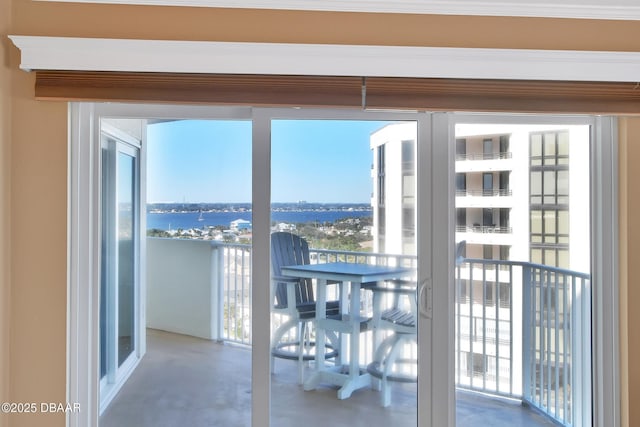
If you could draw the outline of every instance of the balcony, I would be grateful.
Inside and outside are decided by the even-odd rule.
[[[490,190],[476,189],[468,189],[464,190],[456,190],[456,208],[512,208],[514,203],[512,196],[512,190],[506,189],[494,189]]]
[[[477,223],[473,225],[460,225],[456,226],[456,238],[462,240],[466,240],[468,244],[512,245],[514,237],[512,227],[495,225],[481,225]]]
[[[487,419],[505,420],[504,425],[590,425],[584,418],[590,416],[590,340],[584,337],[590,326],[590,278],[585,274],[521,262],[467,259],[456,268],[455,331],[455,374],[458,425],[478,425]],[[189,367],[200,366],[192,357],[201,357],[205,372],[188,381],[208,384],[192,385],[200,390],[210,388],[217,402],[232,398],[231,407],[219,413],[241,426],[250,406],[250,384],[244,384],[245,394],[216,384],[235,384],[233,372],[250,372],[251,318],[251,247],[247,245],[213,243],[205,241],[149,238],[148,243],[147,325],[150,329],[148,352],[138,369],[103,416],[105,425],[125,425],[117,421],[134,415],[135,402],[160,406],[132,389],[164,381],[152,376],[160,371],[171,386],[153,386],[167,391],[173,387],[189,387],[178,379],[175,383],[162,360],[167,357],[174,361],[179,360],[178,352],[186,352]],[[416,384],[394,384],[393,401],[390,408],[379,408],[379,393],[365,388],[346,401],[338,401],[333,393],[304,393],[295,385],[296,367],[293,362],[277,360],[276,374],[272,376],[272,390],[276,387],[285,397],[321,413],[332,410],[333,405],[362,407],[355,416],[369,419],[368,425],[375,425],[380,416],[397,426],[415,419]],[[320,263],[338,260],[347,262],[415,266],[415,257],[312,249],[312,262]],[[361,334],[361,365],[367,365],[373,350],[368,332]],[[284,426],[287,413],[299,407],[296,402],[292,409],[278,408],[277,412]],[[141,420],[136,426],[164,424]],[[521,402],[532,410],[512,402]],[[218,373],[212,379],[211,369]]]
[[[498,152],[494,153],[460,154],[456,155],[456,172],[461,173],[491,171],[508,171],[513,169],[514,165],[511,152]]]

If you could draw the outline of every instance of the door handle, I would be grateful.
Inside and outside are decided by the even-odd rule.
[[[429,277],[420,283],[419,292],[419,303],[418,303],[420,315],[425,318],[431,319],[433,314],[433,288],[432,281]]]

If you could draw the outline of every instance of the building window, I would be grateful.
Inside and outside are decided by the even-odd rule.
[[[569,229],[569,131],[563,131],[547,132],[534,133],[530,134],[530,222],[531,262],[539,264],[569,268],[568,257]]]
[[[403,237],[406,241],[406,243],[413,243],[415,236],[415,209],[412,207],[405,207],[402,211],[403,216],[402,220],[403,222],[402,226],[403,232]]]
[[[466,231],[466,227],[467,223],[466,213],[467,213],[465,208],[457,208],[456,211],[456,224],[460,232],[461,231]]]
[[[466,139],[462,138],[458,138],[457,140],[456,138],[456,159],[461,160],[467,159],[466,158]]]
[[[487,370],[487,356],[479,353],[474,353],[470,352],[467,353],[468,357],[467,365],[468,369],[467,373],[469,377],[483,377]]]
[[[499,301],[499,308],[511,308],[512,305],[511,300],[511,287],[510,283],[499,283],[499,296],[498,294]]]
[[[500,195],[503,196],[507,196],[511,194],[509,194],[510,176],[510,172],[508,171],[503,171],[499,173],[499,183]]]
[[[483,173],[483,195],[486,196],[492,196],[493,194],[493,173]]]
[[[467,178],[465,173],[457,173],[456,176],[456,191],[458,195],[466,195],[467,181],[466,177]]]
[[[458,279],[458,285],[456,295],[457,302],[460,304],[467,304],[469,301],[469,283],[467,279]]]
[[[507,261],[505,260],[509,260],[510,246],[506,246],[502,245],[504,246],[500,246],[500,260]]]
[[[493,147],[493,139],[489,138],[483,140],[483,158],[486,159],[492,159],[494,158]]]
[[[489,228],[494,228],[495,226],[493,215],[493,209],[491,208],[483,208],[483,226],[485,231]]]
[[[493,245],[483,245],[483,258],[486,259],[493,259]]]
[[[386,223],[385,208],[383,206],[378,208],[378,251],[384,254],[385,248]]]
[[[508,158],[509,156],[509,139],[510,139],[508,135],[501,135],[499,138],[499,147],[500,157],[503,158]]]
[[[509,228],[510,226],[510,209],[508,208],[500,208],[499,211],[499,225],[501,229],[501,231],[506,232],[510,232]]]
[[[378,199],[378,206],[385,206],[385,146],[384,144],[377,147],[378,163],[377,179]]]
[[[415,165],[415,140],[403,140],[402,143],[402,164],[403,172],[407,172],[414,173]]]

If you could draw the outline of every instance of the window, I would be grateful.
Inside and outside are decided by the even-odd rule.
[[[466,139],[462,138],[458,138],[457,140],[456,138],[456,158],[460,160],[464,160],[466,157]]]
[[[456,173],[456,191],[458,195],[466,195],[466,193],[467,183],[466,185],[467,178],[465,173]]]
[[[568,130],[530,133],[530,224],[531,260],[535,263],[568,268],[569,218],[569,182],[570,178],[569,162],[570,134]]]
[[[503,171],[499,173],[499,183],[500,195],[502,196],[506,196],[510,195],[509,189],[510,187],[510,171]]]
[[[378,206],[384,206],[385,204],[385,144],[378,146],[377,150],[378,160],[378,169],[377,173],[378,187]]]
[[[486,259],[493,259],[493,245],[483,245],[483,258]]]
[[[402,143],[402,163],[403,171],[407,173],[414,173],[415,167],[415,141],[411,140],[403,140]]]
[[[493,150],[493,139],[489,138],[483,140],[483,158],[486,159],[493,159],[494,155]]]
[[[500,135],[499,140],[500,157],[503,158],[510,157],[508,156],[509,152],[509,139],[510,139],[508,135]]]
[[[456,211],[456,224],[459,230],[462,231],[466,231],[467,218],[466,217],[466,208],[457,208]]]
[[[493,173],[483,173],[483,195],[488,196],[492,196],[493,194]]]

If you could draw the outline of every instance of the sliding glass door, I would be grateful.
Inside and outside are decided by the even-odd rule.
[[[602,319],[606,248],[607,207],[614,203],[604,190],[604,178],[613,176],[610,139],[611,121],[582,117],[505,116],[289,109],[232,109],[108,106],[120,119],[100,121],[98,176],[99,286],[93,289],[100,316],[94,320],[98,353],[99,400],[104,408],[145,354],[145,327],[168,330],[149,314],[156,294],[146,294],[145,280],[170,279],[171,297],[162,301],[180,320],[205,325],[211,332],[203,336],[177,327],[171,334],[200,336],[181,339],[181,354],[199,354],[204,346],[214,354],[202,375],[178,376],[180,387],[198,394],[207,410],[197,414],[231,424],[240,419],[253,426],[326,425],[468,426],[491,420],[527,419],[528,425],[543,425],[550,421],[585,427],[599,410],[592,403],[602,365],[591,349],[600,340],[596,320]],[[216,114],[232,121],[231,128],[242,131],[238,141],[219,122],[204,139],[221,143],[209,160],[201,147],[187,157],[185,173],[204,157],[205,169],[229,172],[206,187],[248,201],[188,210],[195,225],[185,229],[176,222],[187,214],[186,209],[161,211],[169,220],[165,235],[157,224],[145,240],[145,137],[148,127],[166,136],[171,129],[198,123],[198,132],[176,133],[175,142],[181,147],[205,134]],[[159,259],[164,273],[146,274],[148,241],[183,249],[184,262],[173,253]],[[139,411],[175,417],[181,408],[140,401]],[[196,276],[201,277],[208,292],[178,305]],[[194,385],[210,374],[215,393]],[[150,364],[156,380],[166,373],[165,364]],[[206,224],[213,212],[226,219],[216,227]],[[547,414],[512,404],[514,399],[531,404]],[[495,409],[497,401],[511,403],[512,412]],[[204,308],[210,315],[196,318],[196,307]],[[162,384],[175,392],[178,380]],[[198,246],[198,256],[184,246]],[[153,120],[126,119],[128,114]],[[170,349],[158,345],[158,355]]]
[[[137,124],[140,131],[139,120],[114,122],[104,119],[101,123],[101,164],[102,168],[101,191],[101,215],[102,219],[101,246],[100,324],[100,400],[102,410],[117,392],[143,354],[143,343],[140,333],[142,318],[140,314],[140,257],[141,197],[140,184],[141,180],[140,169],[141,134],[132,135],[123,124]]]
[[[418,398],[419,394],[430,395],[431,369],[418,355],[429,353],[433,293],[430,280],[432,235],[428,220],[431,216],[430,118],[427,114],[365,113],[293,110],[260,110],[254,147],[270,155],[266,158],[254,158],[254,172],[259,173],[261,163],[268,172],[253,193],[270,194],[267,219],[259,219],[256,204],[254,233],[266,234],[269,252],[270,290],[268,311],[271,319],[269,339],[271,426],[299,425],[302,416],[306,425],[344,424],[355,425],[376,425],[382,420],[394,426],[434,425],[430,401]],[[254,254],[263,248],[254,245]]]
[[[454,348],[457,426],[471,426],[474,413],[481,412],[490,415],[495,426],[511,426],[516,420],[524,425],[541,426],[553,423],[582,427],[592,425],[592,236],[592,160],[594,121],[585,117],[535,117],[450,115],[450,144],[465,154],[456,156],[455,173],[466,182],[465,191],[456,193],[455,206],[458,216],[455,239],[465,243],[456,262],[453,312],[455,317]],[[538,411],[523,411],[521,404],[512,404],[512,399],[534,406]]]

